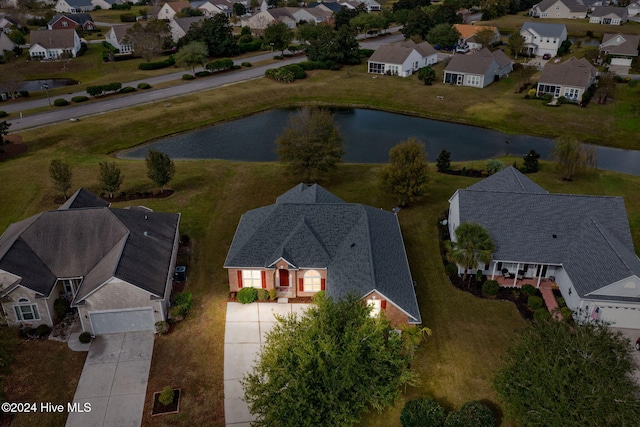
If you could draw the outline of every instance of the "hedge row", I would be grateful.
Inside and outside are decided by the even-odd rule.
[[[89,86],[85,89],[89,96],[96,97],[102,95],[107,92],[111,92],[113,93],[117,92],[122,88],[122,84],[118,82],[113,82],[115,83],[110,83],[105,85]]]
[[[151,62],[145,63],[140,63],[138,67],[141,70],[155,70],[169,67],[175,65],[175,60],[172,55],[168,57],[168,58],[162,61]]]
[[[262,49],[262,42],[258,40],[259,41],[255,41],[246,43],[238,43],[239,53],[243,53],[257,51]]]
[[[290,83],[298,79],[303,79],[307,76],[305,71],[302,67],[297,64],[292,64],[284,66],[278,68],[266,69],[265,76],[273,79],[283,83]]]
[[[205,66],[206,69],[212,72],[227,70],[233,68],[234,64],[233,60],[229,58],[221,58],[208,62]]]

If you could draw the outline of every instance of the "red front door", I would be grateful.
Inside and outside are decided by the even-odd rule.
[[[280,269],[279,272],[280,277],[279,284],[280,287],[288,287],[289,285],[289,274],[288,270],[282,269]]]

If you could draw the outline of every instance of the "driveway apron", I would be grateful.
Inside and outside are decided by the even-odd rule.
[[[154,342],[154,334],[150,331],[143,331],[101,335],[95,338],[91,344],[73,401],[78,408],[85,409],[85,404],[90,404],[90,410],[83,412],[73,412],[69,414],[66,427],[85,427],[90,426],[101,427],[139,427],[141,424]]]

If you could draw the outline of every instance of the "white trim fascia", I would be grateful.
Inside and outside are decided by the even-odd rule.
[[[268,268],[273,266],[279,262],[281,260],[287,263],[288,265],[293,267],[296,268],[296,266],[283,257],[281,256],[267,267]]]
[[[360,300],[363,300],[368,296],[375,292],[380,295],[384,300],[389,302],[410,318],[415,320],[416,322],[413,323],[420,324],[422,323],[415,323],[418,321],[415,317],[408,313],[394,302],[394,301],[389,298],[381,292],[374,288],[363,296]]]

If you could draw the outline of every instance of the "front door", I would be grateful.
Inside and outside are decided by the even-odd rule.
[[[279,272],[280,279],[279,280],[279,286],[282,287],[288,287],[289,285],[289,274],[288,270],[282,269],[280,269]]]

